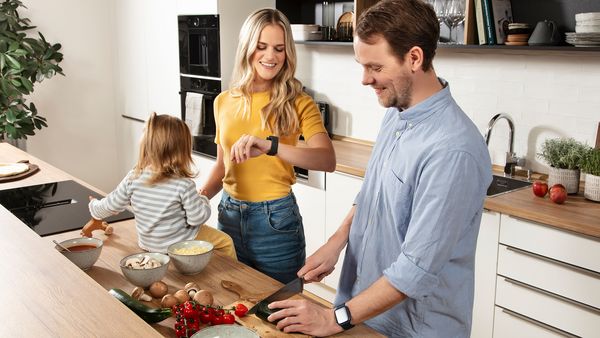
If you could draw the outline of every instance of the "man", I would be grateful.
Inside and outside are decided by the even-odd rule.
[[[355,58],[363,68],[362,84],[373,87],[381,105],[388,107],[368,166],[362,187],[348,215],[334,235],[317,252],[307,259],[305,266],[297,273],[308,281],[319,281],[332,271],[342,249],[347,245],[336,302],[336,310],[325,309],[306,301],[288,300],[270,303],[270,308],[282,308],[270,316],[270,320],[283,319],[276,325],[286,332],[298,331],[319,336],[331,335],[362,322],[390,337],[468,337],[470,333],[473,300],[475,248],[486,190],[491,181],[491,162],[483,138],[477,128],[452,98],[447,82],[437,77],[432,65],[439,36],[439,24],[432,8],[420,0],[383,0],[367,10],[358,20],[354,42]]]

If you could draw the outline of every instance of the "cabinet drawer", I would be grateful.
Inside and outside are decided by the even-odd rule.
[[[597,336],[600,331],[600,311],[561,298],[510,279],[498,276],[497,282],[496,305],[530,318],[534,320],[572,334],[583,337],[592,337]]]
[[[513,338],[517,337],[538,338],[556,338],[575,337],[541,323],[538,322],[514,312],[499,307],[495,307],[495,322],[493,336],[495,338]]]
[[[600,241],[594,238],[565,231],[545,225],[512,217],[503,214],[501,218],[500,243],[561,261],[600,273]]]
[[[527,252],[500,244],[498,256],[498,274],[562,296],[594,307],[600,309],[600,274],[587,270],[569,265]]]

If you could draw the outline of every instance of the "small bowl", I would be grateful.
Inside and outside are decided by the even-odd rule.
[[[175,243],[169,246],[167,250],[168,254],[171,258],[175,267],[181,274],[188,275],[193,275],[202,271],[210,261],[213,251],[213,245],[209,242],[198,240],[192,240],[190,241],[184,241]],[[178,254],[174,251],[181,249],[192,249],[195,248],[206,248],[208,251],[198,254]]]
[[[84,271],[92,267],[98,259],[101,253],[103,245],[103,241],[95,238],[81,237],[62,241],[60,244],[73,251],[67,251],[62,249],[58,246],[55,247],[58,250],[72,262]],[[94,246],[91,248],[80,250],[82,246]]]
[[[164,254],[151,252],[141,252],[124,257],[120,262],[121,271],[128,281],[132,283],[133,285],[145,288],[149,287],[153,283],[162,280],[167,271],[170,260],[170,257]],[[135,258],[140,258],[144,256],[148,256],[156,260],[161,263],[161,266],[155,268],[145,269],[135,269],[130,267],[126,267],[125,264],[128,259]]]
[[[248,338],[261,338],[256,332],[243,326],[232,324],[227,324],[223,325],[211,326],[204,328],[192,335],[192,338],[206,338],[225,337]]]

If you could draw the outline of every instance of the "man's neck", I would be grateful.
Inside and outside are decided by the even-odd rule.
[[[425,100],[431,96],[435,94],[444,88],[440,82],[433,68],[426,72],[421,72],[415,75],[413,82],[413,89],[411,107]]]

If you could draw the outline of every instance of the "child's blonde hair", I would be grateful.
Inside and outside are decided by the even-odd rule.
[[[146,167],[152,168],[153,174],[147,183],[151,185],[171,177],[186,177],[190,178],[195,176],[192,170],[193,161],[191,156],[192,144],[192,138],[188,127],[181,119],[167,115],[157,115],[154,111],[147,122],[142,140],[141,141],[138,161],[135,167],[134,174],[137,178]]]

